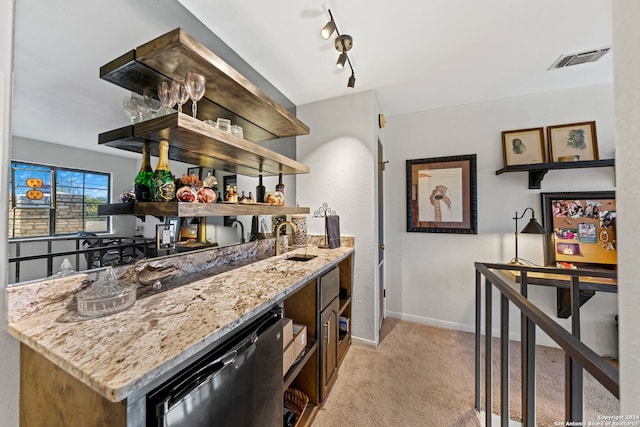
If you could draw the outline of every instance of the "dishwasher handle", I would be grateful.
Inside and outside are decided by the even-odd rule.
[[[260,323],[249,336],[233,349],[205,365],[174,386],[165,401],[165,410],[170,409],[173,403],[179,401],[200,384],[213,376],[218,374],[226,368],[234,363],[239,356],[253,346],[258,340],[261,333],[264,332],[265,326],[269,325],[274,318],[279,318],[278,313],[274,313]]]

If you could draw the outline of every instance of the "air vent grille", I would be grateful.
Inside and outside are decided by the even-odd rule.
[[[561,55],[548,69],[549,70],[559,69],[570,66],[593,62],[597,61],[599,59],[607,53],[611,48],[609,47],[599,49],[570,54]]]

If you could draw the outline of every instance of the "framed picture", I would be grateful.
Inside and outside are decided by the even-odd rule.
[[[544,132],[543,127],[502,132],[502,137],[504,166],[540,163],[544,163],[546,160],[544,138]]]
[[[406,160],[407,226],[407,232],[457,233],[466,234],[477,234],[477,196],[476,155],[467,155],[410,160]]]
[[[187,175],[196,175],[201,181],[205,178],[207,177],[208,173],[215,175],[215,171],[214,170],[210,168],[200,167],[193,167],[187,169]]]
[[[594,121],[589,122],[552,126],[547,127],[547,136],[549,148],[549,158],[551,162],[573,161],[577,160],[582,161],[595,160],[599,159],[597,144],[596,126]]]
[[[597,265],[610,267],[617,265],[616,222],[616,203],[614,191],[598,191],[596,192],[576,192],[542,193],[543,219],[543,225],[548,232],[545,247],[545,261],[547,265],[556,266],[556,263],[565,262],[581,266]]]

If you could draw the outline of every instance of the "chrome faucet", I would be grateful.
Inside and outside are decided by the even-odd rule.
[[[241,242],[239,243],[245,243],[244,231],[244,227],[242,222],[237,220],[234,220],[233,224],[232,222],[232,228],[236,228],[236,225],[239,225],[240,227]]]
[[[290,225],[294,233],[296,232],[296,228],[294,224],[288,221],[283,221],[276,227],[275,238],[276,238],[275,247],[275,255],[277,256],[281,254],[280,233],[282,227],[288,225],[286,224]]]

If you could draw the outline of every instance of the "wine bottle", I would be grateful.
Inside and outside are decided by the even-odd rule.
[[[279,181],[275,188],[276,192],[280,192],[282,195],[283,201],[284,203],[285,197],[285,186],[282,179],[283,175],[282,173],[279,173]]]
[[[151,195],[153,201],[171,201],[175,195],[175,182],[170,170],[168,160],[169,144],[167,140],[161,140],[159,144],[159,158],[157,166],[151,178]]]
[[[266,190],[263,184],[262,179],[262,174],[260,174],[259,177],[259,183],[257,187],[256,188],[256,201],[260,203],[264,203],[265,201],[265,196]]]
[[[140,169],[134,181],[134,190],[137,201],[143,202],[147,202],[151,200],[151,179],[153,172],[150,162],[149,142],[144,142],[142,149],[142,161]]]

